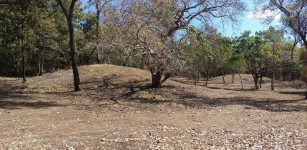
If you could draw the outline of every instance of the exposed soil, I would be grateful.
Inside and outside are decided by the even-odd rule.
[[[193,81],[183,78],[173,78],[167,81],[161,89],[152,89],[148,87],[150,74],[146,71],[137,69],[110,65],[92,65],[80,67],[81,86],[82,92],[72,92],[72,74],[70,70],[64,70],[39,77],[28,78],[27,84],[22,84],[20,79],[10,78],[0,78],[0,149],[133,149],[249,149],[307,149],[307,101],[304,97],[304,86],[299,82],[286,82],[276,81],[276,91],[270,91],[270,79],[265,77],[263,87],[259,92],[252,90],[253,83],[250,75],[244,74],[242,76],[244,86],[241,90],[240,78],[237,74],[233,83],[231,83],[231,76],[226,76],[226,85],[221,77],[212,79],[206,88],[204,81],[200,81],[197,86],[193,86]]]

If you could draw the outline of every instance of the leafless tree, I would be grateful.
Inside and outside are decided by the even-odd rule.
[[[140,42],[144,49],[142,53],[144,59],[143,60],[147,65],[152,74],[152,87],[160,87],[162,82],[166,81],[166,79],[170,77],[168,65],[172,62],[180,60],[180,53],[174,44],[176,36],[176,32],[187,28],[191,25],[200,26],[199,24],[206,25],[212,25],[218,21],[225,21],[238,22],[237,18],[244,10],[244,4],[239,0],[165,0],[132,0],[130,1],[124,1],[125,7],[124,11],[127,16],[128,20],[132,21],[135,28],[135,33],[136,37]],[[165,78],[162,79],[163,73]]]

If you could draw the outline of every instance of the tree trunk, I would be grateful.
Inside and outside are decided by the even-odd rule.
[[[261,90],[262,86],[262,80],[263,82],[262,78],[263,78],[261,75],[259,82],[259,87]]]
[[[152,86],[151,84],[152,88],[160,88],[161,87],[161,83],[162,73],[159,71],[158,71],[155,73],[152,72]]]
[[[25,60],[25,56],[24,43],[24,39],[21,39],[21,43],[22,55],[22,71],[23,83],[27,82],[26,81],[26,67],[25,62],[26,64]]]
[[[100,1],[96,0],[96,60],[97,64],[100,64],[101,63],[100,58],[99,42],[100,36],[100,15],[99,2]]]
[[[196,69],[193,75],[194,77],[194,86],[198,85],[197,84],[197,72]]]
[[[143,54],[142,56],[142,60],[140,65],[140,69],[144,69],[145,68],[145,64],[148,58],[148,54]],[[143,52],[145,53],[145,49]]]
[[[241,74],[239,74],[241,85],[241,89],[245,88],[243,87],[243,83],[242,79]]]
[[[227,83],[225,81],[225,76],[222,76],[223,82],[223,84]]]
[[[75,91],[79,91],[81,90],[80,87],[80,81],[78,69],[77,64],[77,58],[75,46],[74,41],[74,30],[72,20],[72,16],[68,17],[67,19],[69,31],[69,34],[71,55],[71,64],[73,72],[74,80],[74,85]]]
[[[41,52],[39,55],[39,59],[38,64],[39,62],[38,67],[39,67],[38,70],[38,76],[42,76],[43,74],[43,72],[44,68],[43,70],[44,60],[44,56]]]
[[[258,84],[258,77],[257,76],[253,76],[254,80],[255,89],[258,90],[259,89]]]
[[[302,38],[305,48],[305,51],[307,51],[307,40],[304,38]],[[306,84],[306,88],[305,97],[307,100],[307,81]],[[307,62],[307,60],[303,60],[306,62]],[[304,65],[306,65],[305,63]]]
[[[26,22],[25,18],[22,18],[22,21],[20,25],[20,32],[21,34],[20,39],[20,43],[22,54],[22,75],[23,81],[21,82],[25,83],[26,81],[26,67],[25,62],[26,64],[25,59],[25,40],[24,42],[25,38],[24,26],[26,23]],[[22,13],[23,17],[25,17],[26,1],[25,3],[21,3]]]
[[[39,77],[41,73],[41,69],[40,71],[41,67],[41,57],[39,53],[38,60],[38,75]]]
[[[232,74],[232,80],[231,82],[233,85],[234,81],[235,74]]]
[[[273,69],[271,81],[271,90],[274,90],[274,86],[275,76],[275,67],[274,65]]]
[[[273,62],[273,64],[272,68],[273,66],[272,71],[271,85],[271,89],[273,92],[274,88],[275,74],[276,69],[275,62],[276,61],[274,57],[273,57],[272,62]],[[276,54],[275,49],[275,42],[273,42],[272,54],[274,55],[272,56],[275,56],[275,52]]]
[[[73,19],[73,15],[75,3],[78,1],[76,0],[71,0],[71,1],[68,12],[64,5],[62,1],[63,0],[57,0],[57,1],[61,8],[63,13],[66,18],[69,31],[69,41],[71,60],[71,64],[73,72],[74,86],[75,91],[80,91],[80,81],[78,69],[77,64],[77,58],[75,44],[74,36]]]

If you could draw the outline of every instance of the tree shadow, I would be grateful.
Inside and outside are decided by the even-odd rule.
[[[0,81],[0,100],[5,99],[3,98],[8,98],[13,97],[11,98],[18,97],[16,98],[21,97],[22,91],[25,87],[24,87],[20,85],[13,85],[17,83],[11,83],[11,81],[9,81],[3,80],[5,81]]]
[[[0,81],[0,109],[10,109],[8,110],[17,109],[21,109],[22,107],[26,107],[36,109],[49,107],[60,106],[64,106],[54,102],[48,102],[33,100],[32,94],[34,94],[34,93],[29,91],[27,92],[23,91],[23,89],[28,88],[22,84],[18,83],[15,81],[17,83],[8,83],[8,81]]]
[[[101,79],[94,80],[83,82],[81,83],[83,88],[82,90],[85,92],[85,96],[90,98],[94,101],[99,101],[97,102],[106,101],[113,101],[114,103],[118,103],[118,100],[122,99],[126,97],[129,97],[134,94],[151,88],[149,83],[149,79],[137,80],[139,79],[133,80],[124,81],[122,80],[126,77],[125,76],[121,76],[114,74],[105,77]]]
[[[147,96],[137,95],[139,91],[135,92],[125,93],[121,94],[125,96],[125,101],[127,101],[145,104],[172,104],[170,103],[180,104],[184,106],[192,108],[205,109],[209,109],[213,107],[223,107],[231,105],[242,105],[247,107],[245,108],[250,108],[263,110],[273,112],[294,112],[307,111],[307,99],[291,100],[278,100],[270,98],[263,99],[247,97],[243,97],[219,98],[212,98],[204,96],[199,96],[195,93],[185,91],[184,88],[177,87],[173,86],[164,86],[160,89],[146,89],[147,93],[151,93],[155,96]],[[168,98],[163,95],[171,95],[174,97]],[[131,96],[136,95],[138,96]]]
[[[233,85],[233,83],[208,83],[207,87],[205,84],[206,81],[202,80],[201,80],[197,82],[197,86],[201,86],[212,89],[219,89],[233,91],[256,91],[255,89],[251,88],[246,88],[242,89],[241,87],[237,88],[233,88],[221,87],[213,86],[216,85],[220,86],[227,85]],[[194,85],[194,81],[189,79],[170,79],[173,81],[189,85]],[[213,79],[209,80],[210,81]]]
[[[214,89],[218,89],[232,91],[257,91],[257,90],[250,88],[251,89],[244,88],[246,89],[236,88],[228,88],[218,87],[208,86],[205,88]]]
[[[192,93],[182,91],[179,93],[177,93],[178,99],[177,103],[185,105],[191,107],[201,108],[214,107],[218,107],[232,105],[243,105],[248,107],[246,108],[251,108],[263,110],[273,112],[292,112],[307,111],[307,104],[302,104],[307,101],[306,99],[292,100],[279,100],[268,98],[263,99],[265,98],[258,99],[247,97],[242,97],[222,98],[218,98],[200,97]]]
[[[116,103],[125,102],[130,102],[134,105],[139,106],[139,104],[149,105],[170,104],[178,104],[182,105],[186,107],[202,109],[209,109],[215,107],[225,107],[231,105],[239,105],[246,106],[246,108],[263,110],[273,112],[294,112],[307,111],[307,105],[305,99],[295,100],[286,100],[269,98],[263,99],[249,97],[245,97],[217,98],[212,98],[204,96],[200,96],[196,93],[186,91],[183,87],[176,86],[169,82],[162,85],[162,88],[150,88],[150,79],[145,79],[125,80],[125,76],[111,75],[98,79],[82,82],[82,95],[87,98],[94,102],[113,102],[107,105],[112,105]],[[63,92],[59,94],[69,95],[74,92]],[[235,91],[238,89],[212,88],[217,89],[231,90]],[[245,91],[251,91],[251,89],[245,89]],[[239,91],[243,91],[240,88]]]
[[[283,94],[296,95],[298,95],[305,96],[306,92],[307,91],[281,91],[278,93]]]
[[[0,103],[0,109],[10,109],[8,110],[16,109],[20,109],[24,107],[35,109],[38,109],[50,107],[62,106],[64,105],[59,105],[58,103],[54,102],[46,102],[38,101],[34,102],[28,101],[19,101],[21,102],[15,101],[5,101],[1,100]]]

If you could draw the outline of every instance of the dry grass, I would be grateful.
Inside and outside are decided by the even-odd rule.
[[[221,149],[225,148],[232,149],[307,149],[307,102],[304,98],[303,90],[297,88],[301,83],[277,82],[276,91],[269,91],[269,79],[266,78],[263,87],[260,91],[250,90],[253,84],[250,75],[242,75],[245,90],[241,90],[240,80],[237,75],[234,83],[230,84],[231,76],[226,76],[226,84],[222,84],[221,77],[212,79],[209,83],[208,87],[204,87],[204,81],[200,81],[197,86],[193,86],[193,81],[181,78],[174,78],[170,80],[160,89],[151,89],[147,87],[150,75],[147,71],[111,65],[92,65],[80,67],[81,86],[82,92],[72,92],[72,74],[70,70],[65,70],[28,79],[27,85],[20,84],[20,80],[9,78],[0,78],[0,148],[5,149],[146,149]]]

